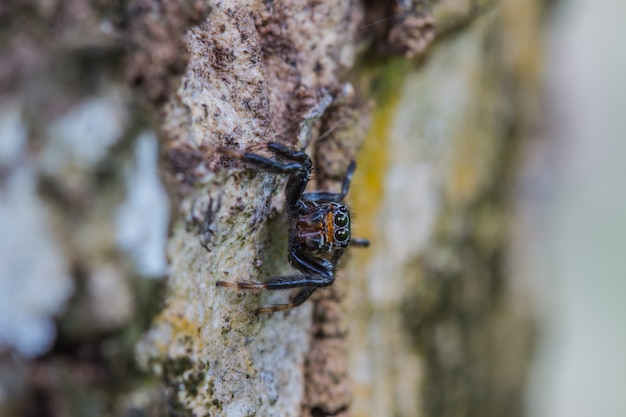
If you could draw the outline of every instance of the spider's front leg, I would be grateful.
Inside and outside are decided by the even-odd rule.
[[[261,308],[256,311],[259,313],[265,312],[282,311],[298,306],[308,299],[317,288],[330,286],[334,281],[334,266],[330,261],[323,259],[314,259],[299,252],[292,248],[289,258],[291,264],[305,274],[300,274],[281,276],[271,278],[264,282],[245,281],[233,282],[218,281],[216,285],[222,287],[226,287],[242,289],[254,289],[277,290],[299,288],[303,288],[292,299],[289,303],[283,304],[279,304]]]
[[[230,156],[241,160],[252,166],[263,169],[270,172],[291,174],[285,190],[286,198],[288,204],[291,211],[295,211],[303,194],[310,177],[310,173],[312,169],[312,162],[309,156],[305,152],[292,150],[277,143],[271,142],[263,147],[271,152],[275,155],[289,160],[289,162],[284,162],[264,157],[254,153],[225,148],[221,151]]]
[[[307,193],[303,194],[302,199],[309,201],[329,201],[334,202],[341,203],[348,193],[353,174],[356,168],[356,161],[351,161],[350,165],[349,165],[343,180],[341,193],[319,192],[315,192]]]
[[[312,166],[312,162],[309,157],[305,152],[292,150],[274,142],[271,142],[261,147],[256,147],[259,149],[266,149],[275,155],[289,160],[289,162],[283,162],[262,156],[252,152],[248,152],[236,149],[228,148],[220,148],[221,152],[231,157],[239,159],[251,165],[271,172],[291,174],[302,172],[310,173]]]

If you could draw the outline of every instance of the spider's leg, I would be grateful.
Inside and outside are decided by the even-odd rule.
[[[287,203],[292,211],[296,211],[299,204],[299,201],[303,194],[310,177],[310,173],[312,169],[312,162],[307,153],[300,151],[296,151],[285,147],[277,143],[271,142],[266,147],[276,155],[289,159],[296,162],[291,162],[292,165],[299,164],[301,168],[299,172],[292,173],[292,175],[287,184],[285,192]]]
[[[353,240],[352,238],[350,244],[353,246],[361,247],[365,248],[369,247],[370,243],[370,241],[366,239],[358,238],[354,238]]]
[[[290,252],[288,257],[290,264],[305,274],[309,274],[319,276],[330,282],[328,285],[334,281],[334,266],[332,262],[322,258],[313,258],[301,252],[298,247],[291,247]]]
[[[316,202],[329,202],[327,201],[340,203],[343,199],[342,194],[326,192],[313,192],[309,193],[305,193],[302,195],[302,199],[307,201]]]
[[[331,262],[334,268],[336,268],[339,258],[343,255],[344,251],[345,250],[337,250],[333,255]]]
[[[239,288],[261,288],[269,290],[277,290],[294,288],[311,287],[316,288],[330,286],[334,281],[334,264],[326,259],[320,258],[312,258],[301,253],[293,247],[289,255],[289,262],[304,274],[273,277],[262,283],[257,283],[256,286],[239,286]]]
[[[305,288],[296,293],[289,303],[272,305],[267,307],[260,308],[256,310],[257,314],[261,313],[281,311],[287,310],[298,306],[305,302],[313,293],[317,288]]]
[[[356,163],[353,159],[348,167],[342,184],[341,199],[342,201],[348,193],[352,177],[356,168]]]
[[[282,162],[261,156],[253,153],[245,152],[230,154],[231,156],[235,156],[249,164],[266,170],[272,172],[278,173],[295,174],[308,172],[306,167],[303,163],[298,161],[294,162]]]
[[[329,286],[333,283],[334,279],[332,275],[328,276],[296,274],[292,275],[289,275],[273,277],[264,282],[246,281],[231,282],[221,281],[217,281],[216,285],[220,287],[228,287],[242,289],[282,290],[287,289],[308,287],[312,287],[316,288]]]
[[[291,159],[291,162],[283,162],[261,156],[254,153],[225,148],[221,151],[230,156],[241,160],[250,165],[272,172],[290,174],[290,178],[287,184],[285,193],[288,205],[293,212],[297,209],[298,203],[310,178],[310,174],[312,167],[312,163],[308,155],[304,152],[290,150],[276,143],[270,143],[265,147],[277,155]]]
[[[330,286],[334,281],[334,264],[325,259],[314,259],[298,253],[293,249],[289,256],[289,260],[292,265],[304,273],[273,277],[264,282],[246,281],[233,282],[217,281],[216,285],[222,287],[227,287],[243,289],[256,289],[279,290],[295,288],[312,287],[316,288]]]
[[[275,172],[284,173],[291,173],[299,171],[310,171],[312,168],[312,161],[306,152],[293,150],[285,147],[277,143],[271,142],[267,144],[255,147],[253,149],[265,149],[271,152],[275,155],[291,161],[285,163],[269,158],[264,157],[252,152],[229,148],[220,148],[221,152],[238,159],[243,160],[249,163]]]
[[[353,160],[348,167],[342,185],[342,189],[341,193],[315,192],[303,194],[302,198],[309,201],[323,201],[342,202],[349,190],[350,185],[353,174],[356,168],[356,164]]]
[[[274,142],[270,142],[266,146],[270,151],[279,156],[296,161],[301,162],[306,165],[311,162],[309,156],[306,152],[300,151],[296,151]]]

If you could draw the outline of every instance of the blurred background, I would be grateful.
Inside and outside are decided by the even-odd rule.
[[[525,224],[537,233],[525,242],[527,253],[533,253],[523,261],[534,266],[533,280],[542,320],[539,344],[529,385],[530,416],[620,416],[626,414],[626,327],[622,324],[626,314],[626,261],[624,256],[626,245],[626,191],[623,183],[626,178],[626,87],[623,76],[626,72],[626,52],[622,19],[626,14],[626,3],[619,1],[590,2],[571,0],[555,2],[547,19],[544,41],[545,59],[546,136],[530,156],[525,172],[535,179],[526,181],[543,185],[524,195],[521,207]],[[532,201],[543,200],[543,205]]]

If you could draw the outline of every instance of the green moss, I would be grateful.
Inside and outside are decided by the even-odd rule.
[[[206,373],[200,369],[199,371],[188,373],[184,379],[184,385],[187,391],[190,395],[194,397],[198,395],[198,388],[204,380]]]
[[[383,57],[374,53],[369,53],[362,58],[362,62],[357,67],[361,69],[354,77],[353,82],[356,89],[362,97],[371,97],[375,99],[376,108],[384,107],[397,99],[402,90],[405,80],[411,69],[415,66],[415,62],[402,57],[390,56]]]
[[[196,364],[188,356],[182,356],[175,358],[170,358],[162,362],[163,376],[167,385],[173,390],[182,385],[184,393],[187,398],[195,398],[200,392],[200,388],[205,380],[208,365]],[[175,393],[172,392],[169,397],[170,405],[177,413],[188,413],[187,408],[180,401],[179,392]],[[209,395],[212,395],[213,388],[211,380],[209,383]]]
[[[177,358],[170,358],[166,360],[161,363],[164,377],[169,381],[172,381],[177,378],[183,375],[187,371],[193,368],[193,362],[186,356],[182,356]]]

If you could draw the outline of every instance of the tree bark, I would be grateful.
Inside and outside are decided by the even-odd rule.
[[[27,126],[29,147],[16,154],[35,156],[29,166],[38,185],[28,193],[43,201],[44,219],[55,237],[42,239],[48,249],[60,241],[61,254],[48,250],[60,284],[44,284],[64,289],[41,315],[46,319],[58,313],[59,334],[53,347],[21,354],[49,354],[38,360],[2,358],[25,375],[14,387],[22,399],[43,396],[42,410],[58,415],[80,415],[80,404],[89,403],[99,413],[129,413],[228,416],[394,416],[521,415],[534,329],[529,299],[508,266],[512,193],[521,143],[533,121],[538,77],[537,54],[540,2],[447,1],[379,2],[335,1],[247,2],[103,1],[95,4],[74,0],[63,6],[12,3],[5,13],[50,24],[61,15],[75,33],[57,33],[49,42],[63,52],[60,58],[35,46],[42,33],[28,33],[12,42],[3,84],[18,83],[2,99],[17,109],[15,120]],[[255,315],[255,308],[287,299],[288,295],[217,288],[216,281],[261,280],[291,272],[287,259],[288,224],[285,211],[285,176],[251,170],[224,155],[223,148],[256,149],[270,141],[310,153],[317,165],[311,188],[337,191],[350,160],[358,164],[348,200],[357,218],[353,234],[373,241],[369,249],[352,249],[341,261],[336,283],[300,307],[284,313]],[[106,104],[95,109],[95,120],[107,114],[116,131],[81,153],[65,131],[55,143],[55,122],[94,97]],[[19,52],[24,42],[45,60],[36,63],[43,72],[57,61],[81,75],[75,80],[55,79],[41,72],[19,74],[33,56]],[[61,95],[63,103],[49,104],[53,95],[25,93],[32,80],[79,92]],[[158,250],[169,208],[171,213],[167,242],[167,272]],[[17,399],[5,407],[18,415],[34,406]],[[156,142],[151,126],[159,139],[162,161],[157,176],[153,148]],[[168,274],[164,289],[143,277]],[[18,168],[5,162],[6,178],[20,178]],[[166,392],[152,384],[150,374],[157,374]],[[149,109],[136,103],[139,93],[150,103]],[[159,177],[167,184],[169,200],[164,199]],[[91,33],[78,45],[63,43]],[[153,218],[153,228],[133,230]],[[56,386],[64,377],[71,382],[68,389]],[[102,150],[95,158],[87,154],[94,147]]]

